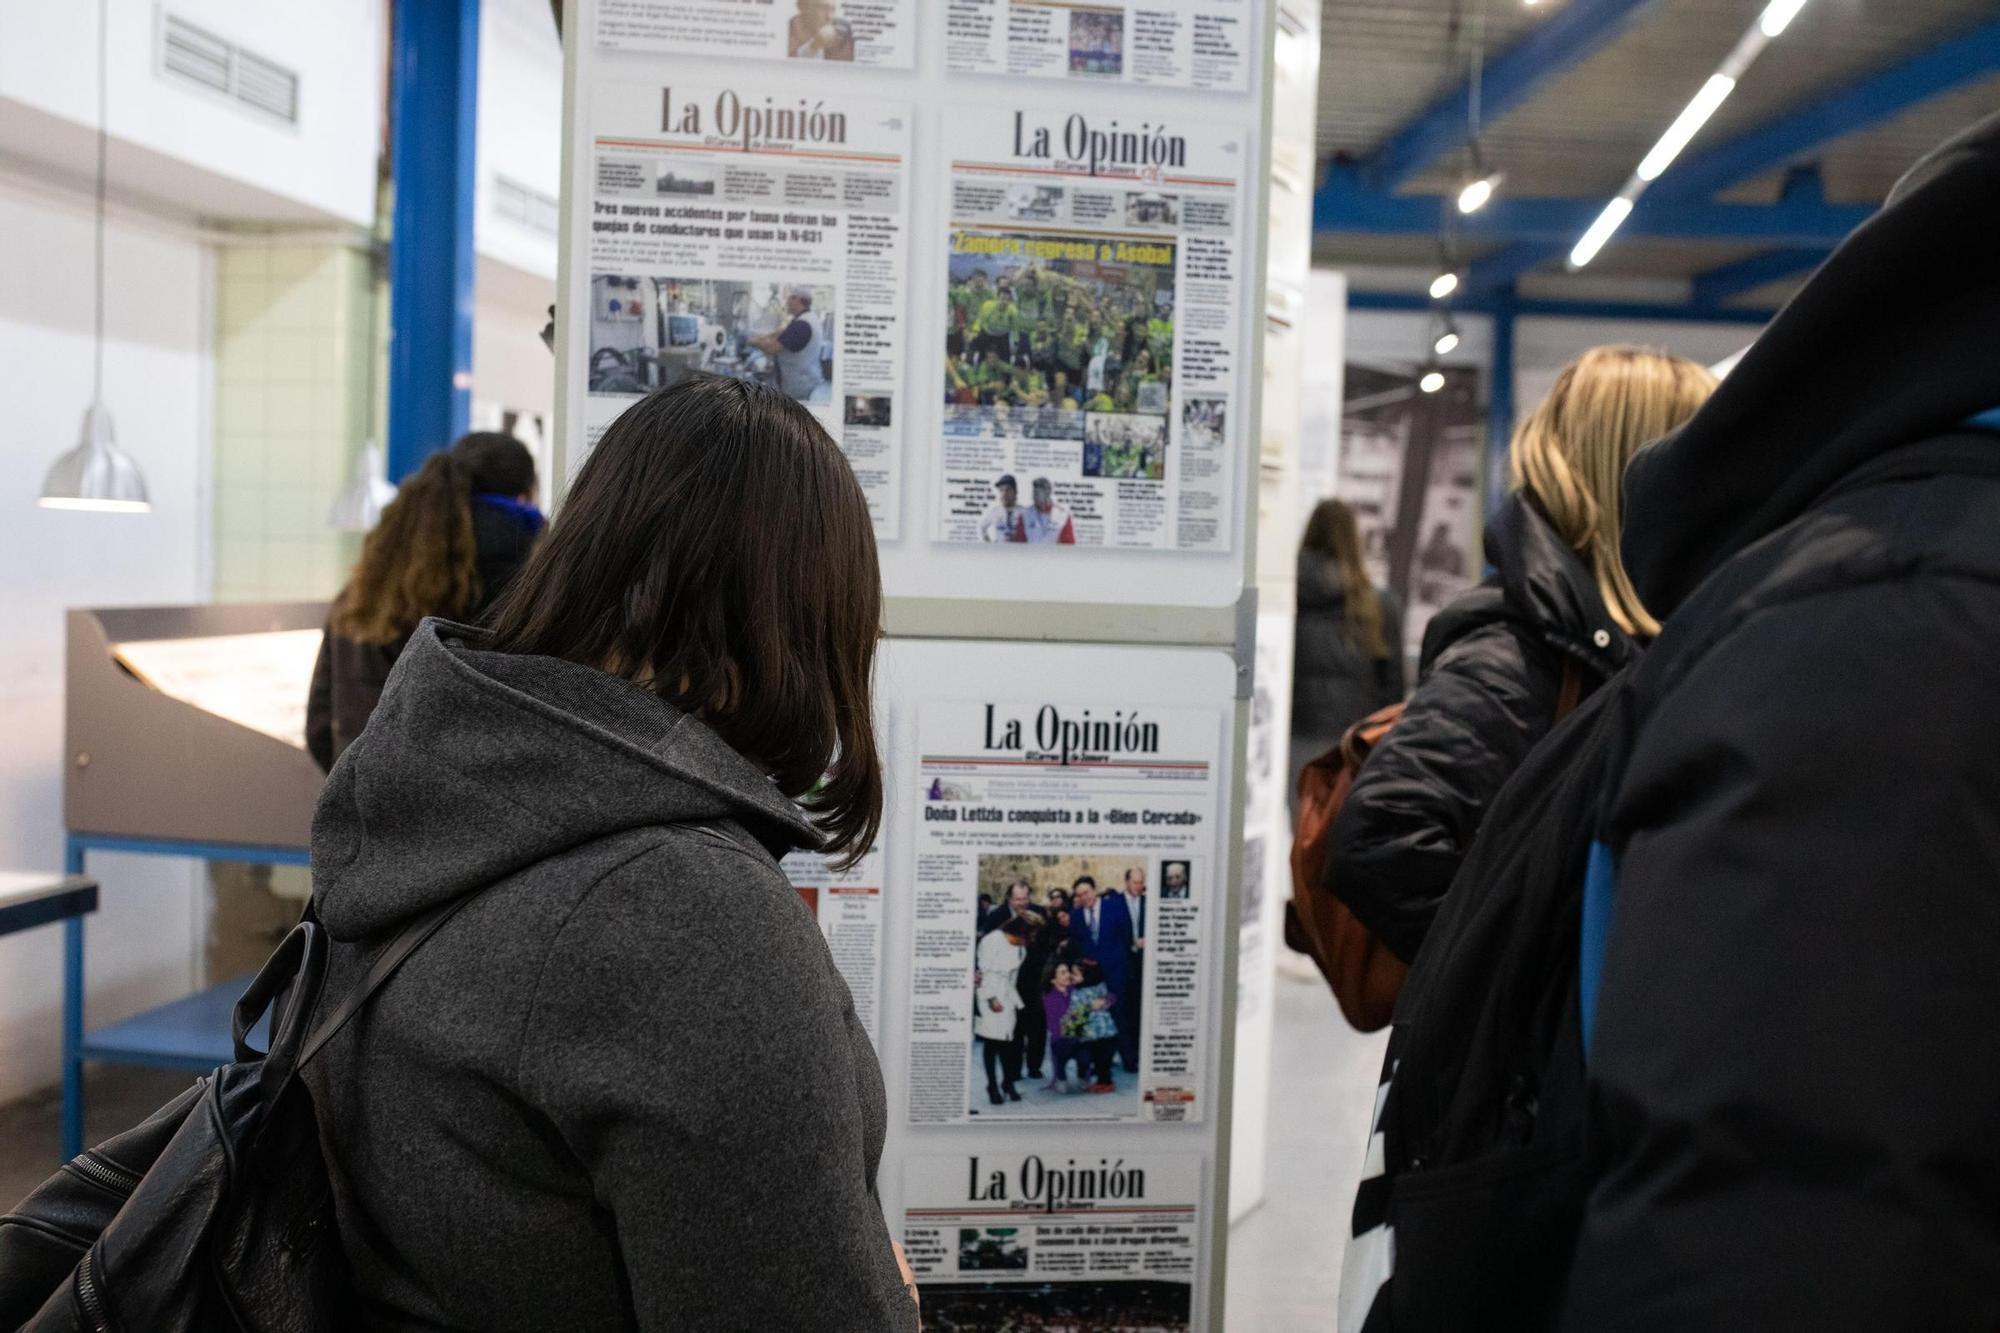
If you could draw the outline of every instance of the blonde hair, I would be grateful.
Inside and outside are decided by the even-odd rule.
[[[1512,484],[1534,496],[1560,535],[1590,566],[1609,614],[1626,633],[1648,638],[1659,633],[1660,625],[1644,608],[1624,569],[1619,548],[1622,519],[1622,479],[1637,449],[1673,430],[1691,417],[1717,386],[1717,377],[1696,363],[1654,349],[1619,345],[1591,348],[1562,371],[1547,397],[1516,431],[1512,443]]]

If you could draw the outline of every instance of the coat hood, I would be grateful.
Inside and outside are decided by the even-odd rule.
[[[1800,515],[1839,481],[1890,450],[1949,431],[1977,413],[2000,406],[2000,302],[2000,114],[1987,118],[1928,155],[1895,187],[1885,208],[1853,233],[1762,334],[1702,409],[1678,431],[1640,453],[1627,473],[1623,548],[1627,569],[1646,607],[1664,620],[1720,563]]]
[[[1590,568],[1560,537],[1535,501],[1523,492],[1514,491],[1488,521],[1484,543],[1485,557],[1494,570],[1485,583],[1458,598],[1436,615],[1426,630],[1423,658],[1427,665],[1442,649],[1480,625],[1499,618],[1528,622],[1546,643],[1597,665],[1606,676],[1623,666],[1636,649],[1634,643],[1609,614]]]
[[[617,834],[652,826],[734,820],[777,854],[821,841],[803,810],[704,724],[640,688],[593,669],[557,659],[482,651],[480,631],[428,619],[410,639],[366,728],[335,765],[315,811],[312,852],[315,900],[320,918],[336,940],[365,939],[445,901],[558,855]]]

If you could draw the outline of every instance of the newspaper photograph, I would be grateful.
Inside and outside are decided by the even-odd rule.
[[[1243,393],[1238,367],[1243,221],[1238,175],[1247,155],[1244,131],[1169,112],[1112,119],[1036,109],[967,109],[950,122],[939,538],[953,543],[1048,544],[1143,550],[1228,551],[1233,544],[1232,502]]]
[[[1191,1155],[1110,1155],[1052,1152],[1040,1154],[988,1153],[911,1160],[906,1167],[903,1243],[919,1285],[925,1329],[962,1333],[1183,1333],[1197,1327],[1194,1303],[1202,1161]]]
[[[600,49],[702,55],[909,68],[915,60],[914,17],[917,0],[596,0],[594,40]]]
[[[850,988],[857,1016],[872,1042],[879,1047],[879,1020],[883,934],[883,855],[878,844],[850,869],[839,870],[830,858],[800,849],[784,857],[780,866],[816,919],[837,967]]]
[[[1215,837],[1220,713],[1193,709],[1148,711],[1072,703],[932,703],[920,722],[922,813],[913,878],[914,964],[911,977],[909,1111],[912,1124],[1014,1121],[1193,1121],[1202,1118],[1208,939],[1221,904]]]
[[[1138,4],[1111,0],[954,0],[944,8],[948,68],[956,72],[1065,79],[1227,91],[1245,91],[1258,40],[1253,0],[1150,0]]]
[[[594,161],[587,242],[590,321],[583,428],[586,447],[637,398],[701,373],[768,384],[808,407],[842,446],[868,497],[878,536],[892,539],[899,513],[906,174],[912,120],[909,106],[843,98],[802,98],[735,87],[603,83],[589,93]]]

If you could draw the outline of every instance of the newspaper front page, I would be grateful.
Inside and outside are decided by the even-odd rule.
[[[915,63],[914,16],[917,0],[596,0],[594,37],[598,46],[611,50],[658,52],[909,68]]]
[[[1194,1292],[1200,1237],[1201,1162],[1198,1156],[1068,1151],[1053,1147],[1040,1154],[993,1152],[911,1160],[907,1167],[903,1243],[919,1284],[925,1327],[965,1333],[1182,1333],[1196,1326]]]
[[[832,859],[814,852],[796,851],[785,857],[780,866],[815,917],[836,965],[849,987],[857,1014],[872,1043],[879,1047],[879,1018],[883,938],[883,854],[878,844],[850,869],[838,869]]]
[[[947,62],[952,71],[1243,92],[1248,87],[1250,63],[1259,54],[1253,0],[1091,0],[945,0]]]
[[[1216,711],[1131,709],[1100,702],[1002,701],[927,704],[920,718],[922,809],[912,883],[913,951],[910,991],[909,1117],[913,1124],[1078,1120],[1136,1122],[1196,1121],[1203,1117],[1209,941],[1220,911],[1216,770],[1223,717]]]
[[[939,538],[952,543],[1037,544],[1214,552],[1234,549],[1234,453],[1249,391],[1239,368],[1239,324],[1248,260],[1240,178],[1253,156],[1246,131],[1188,109],[1138,104],[1119,116],[1067,111],[1058,105],[965,109],[947,122],[948,217]]]
[[[907,105],[833,96],[796,96],[774,86],[602,82],[588,92],[593,151],[588,252],[590,323],[584,433],[587,448],[638,397],[704,372],[768,384],[806,405],[841,443],[868,498],[878,536],[893,539],[898,519],[907,174],[912,114]]]

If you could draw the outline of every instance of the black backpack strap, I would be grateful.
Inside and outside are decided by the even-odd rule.
[[[465,894],[438,906],[407,924],[374,959],[362,979],[349,989],[338,1008],[307,1037],[293,1068],[301,1069],[349,1023],[408,958],[438,930],[478,894],[474,892]]]

